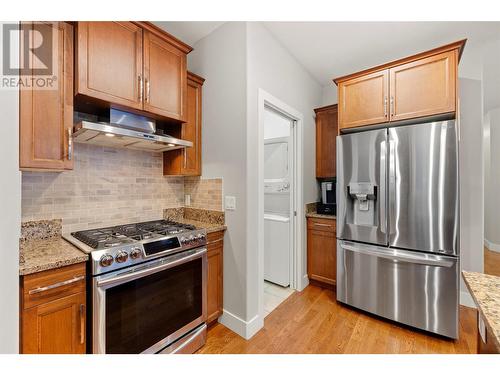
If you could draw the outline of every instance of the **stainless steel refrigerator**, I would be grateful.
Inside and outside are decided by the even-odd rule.
[[[358,132],[337,136],[337,300],[352,306],[395,321],[452,338],[458,338],[459,269],[459,221],[458,126],[455,120],[449,120]]]

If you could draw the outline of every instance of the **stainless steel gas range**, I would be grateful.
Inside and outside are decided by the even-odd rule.
[[[136,354],[141,353],[176,353],[193,352],[205,343],[206,331],[207,264],[206,243],[206,231],[197,229],[193,226],[164,220],[157,220],[131,224],[76,232],[62,235],[66,239],[90,255],[88,265],[88,316],[87,323],[88,345],[87,352],[94,353]]]

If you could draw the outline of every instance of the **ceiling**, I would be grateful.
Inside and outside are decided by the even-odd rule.
[[[208,22],[188,21],[178,21],[174,22],[168,21],[157,21],[153,23],[166,31],[189,45],[193,46],[195,43],[209,34],[225,22],[218,22],[212,21]]]
[[[322,86],[330,84],[333,78],[374,66],[465,38],[468,39],[466,51],[473,45],[488,40],[500,38],[500,22],[263,22],[265,26],[275,37],[309,72]],[[154,23],[185,42],[192,45],[219,27],[225,22],[155,22]]]
[[[322,85],[328,85],[333,78],[361,70],[462,39],[467,38],[469,45],[494,38],[498,38],[500,34],[500,22],[264,22],[265,26],[281,43],[318,81]]]

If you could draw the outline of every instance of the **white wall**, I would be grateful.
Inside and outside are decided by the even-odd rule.
[[[485,117],[485,185],[485,239],[490,249],[500,251],[500,231],[497,229],[500,222],[500,149],[500,107],[489,111]]]
[[[236,211],[226,211],[226,223],[228,228],[224,240],[224,314],[221,321],[227,325],[246,320],[247,291],[246,204],[247,179],[246,170],[246,130],[247,124],[246,111],[246,24],[239,22],[228,22],[195,44],[194,49],[188,56],[188,69],[206,78],[203,88],[202,116],[203,122],[202,145],[202,173],[205,178],[222,177],[224,185],[224,195],[236,196]]]
[[[322,91],[322,106],[332,105],[333,104],[337,104],[338,102],[338,96],[337,85],[335,85],[332,80],[328,85],[323,86]]]
[[[225,239],[224,260],[224,313],[220,321],[241,335],[248,337],[261,325],[263,317],[258,318],[258,302],[261,281],[258,276],[258,209],[256,204],[258,197],[258,186],[257,153],[259,142],[257,131],[258,117],[258,98],[259,88],[264,90],[304,115],[304,170],[302,203],[315,201],[318,193],[314,172],[315,158],[315,125],[313,108],[321,106],[322,88],[292,56],[282,47],[261,23],[227,23],[194,45],[194,51],[188,55],[188,68],[206,79],[203,89],[203,175],[207,177],[223,177],[225,194],[237,196],[237,211],[226,211],[226,221],[228,229]]]
[[[17,90],[10,91],[0,90],[0,112],[2,116],[2,124],[0,128],[0,135],[1,185],[0,202],[1,211],[0,220],[0,347],[0,353],[18,353],[19,341],[18,321],[19,311],[19,239],[21,215],[21,176],[18,163],[19,111],[18,94]],[[3,51],[3,23],[0,22],[0,51]],[[18,41],[16,40],[16,47],[10,51],[18,57]]]
[[[460,195],[461,213],[460,217],[461,223],[460,237],[461,249],[461,266],[463,270],[483,272],[483,235],[484,230],[483,217],[483,155],[482,108],[482,85],[480,80],[459,78],[460,112]],[[461,280],[461,303],[467,303],[467,289]]]
[[[259,314],[258,307],[258,302],[261,285],[263,281],[258,272],[259,261],[256,250],[259,246],[263,247],[262,236],[249,235],[262,224],[261,232],[263,235],[263,223],[259,223],[259,208],[256,203],[259,197],[259,185],[258,154],[259,136],[258,132],[259,110],[258,105],[259,89],[263,90],[297,111],[303,115],[303,179],[302,183],[303,193],[300,199],[302,207],[306,202],[316,201],[318,194],[318,189],[315,177],[315,122],[313,109],[321,105],[322,87],[303,67],[274,37],[262,24],[253,22],[247,24],[247,51],[248,55],[247,66],[247,107],[248,111],[247,146],[248,205],[247,224],[247,252],[248,258],[247,271],[249,278],[246,315],[248,320],[252,320]],[[303,236],[304,241],[299,248],[303,255],[301,276],[306,274],[305,236]],[[301,219],[302,233],[305,233],[305,219]]]

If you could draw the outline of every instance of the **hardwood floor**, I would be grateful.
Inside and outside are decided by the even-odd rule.
[[[206,345],[197,353],[262,353],[388,353],[477,353],[477,325],[476,310],[460,306],[460,339],[455,341],[432,335],[384,320],[345,306],[336,302],[334,291],[310,285],[304,291],[295,293],[266,317],[264,328],[249,340],[245,340],[224,326],[217,323],[209,329]]]
[[[487,274],[491,275],[500,276],[500,253],[493,251],[489,250],[488,248],[484,247],[484,273]]]

